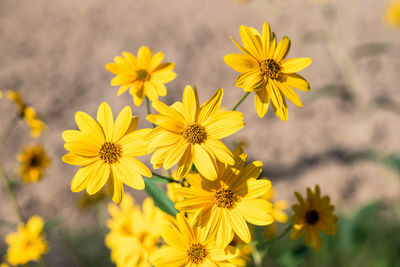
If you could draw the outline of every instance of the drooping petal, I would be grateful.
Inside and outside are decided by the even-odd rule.
[[[238,235],[240,239],[246,243],[249,243],[251,240],[251,236],[248,225],[243,217],[239,212],[234,209],[231,210],[226,212],[228,216],[229,222],[230,222],[234,232]]]
[[[255,97],[255,105],[257,113],[260,118],[264,117],[268,110],[269,104],[269,96],[266,88],[262,88],[262,89],[256,92]]]
[[[303,105],[299,97],[295,91],[289,86],[285,83],[277,83],[280,90],[289,100],[299,107],[303,107]]]

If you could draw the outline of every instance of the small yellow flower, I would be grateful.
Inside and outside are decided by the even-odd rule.
[[[23,100],[20,92],[12,90],[7,90],[6,93],[6,97],[10,100],[16,104],[18,111],[20,117],[24,119],[30,128],[30,132],[31,136],[35,138],[40,137],[41,134],[46,130],[47,130],[47,125],[42,121],[38,118],[35,109],[32,107],[27,105]]]
[[[215,241],[215,237],[213,233],[209,232],[209,229],[203,228],[199,228],[190,224],[188,220],[180,213],[176,215],[176,220],[171,220],[164,228],[162,232],[162,237],[166,243],[166,246],[164,246],[155,252],[150,256],[150,260],[154,266],[171,267],[185,266],[189,267],[204,266],[220,266],[233,267],[235,266],[228,261],[237,255],[236,249],[232,247],[228,247],[225,249],[217,248]]]
[[[20,224],[18,228],[17,232],[11,233],[7,235],[5,240],[9,247],[7,251],[6,257],[8,262],[13,265],[22,265],[27,263],[30,261],[38,261],[42,255],[48,252],[48,245],[42,232],[44,224],[44,222],[42,218],[36,215],[31,217],[28,221],[26,225]]]
[[[78,171],[72,181],[71,188],[72,192],[79,192],[86,188],[87,192],[92,195],[99,191],[106,183],[113,200],[117,204],[121,202],[123,195],[123,183],[138,190],[143,190],[145,186],[142,176],[152,177],[152,175],[149,169],[140,161],[134,157],[147,154],[147,144],[143,141],[143,137],[148,133],[150,129],[146,129],[136,130],[138,124],[138,120],[136,116],[132,116],[131,108],[127,106],[120,112],[115,122],[115,124],[110,106],[105,101],[98,107],[97,118],[97,122],[87,114],[83,112],[76,112],[75,119],[80,131],[72,130],[68,130],[63,132],[62,136],[65,142],[64,148],[71,152],[66,154],[61,159],[66,163],[73,165],[82,166]]]
[[[288,117],[288,111],[285,97],[301,108],[302,104],[297,94],[291,87],[294,87],[303,91],[309,91],[310,87],[307,81],[301,76],[295,73],[310,65],[312,60],[309,58],[299,58],[285,59],[289,51],[290,45],[290,39],[285,36],[278,45],[274,32],[271,34],[270,28],[268,23],[264,23],[262,36],[256,29],[242,25],[240,28],[240,35],[242,40],[243,46],[239,44],[231,37],[233,41],[243,54],[229,54],[224,57],[224,61],[235,70],[241,73],[236,80],[236,86],[237,86],[248,92],[255,92],[255,106],[259,117],[263,117],[267,112],[270,100],[276,114],[281,120],[286,121]]]
[[[194,219],[196,224],[210,231],[216,230],[216,242],[219,247],[225,247],[232,239],[234,233],[247,244],[251,241],[251,234],[247,222],[256,225],[267,225],[273,223],[273,217],[269,214],[272,209],[272,204],[260,197],[271,188],[271,182],[265,179],[257,179],[261,173],[262,169],[262,163],[258,161],[253,162],[245,166],[247,156],[240,147],[234,151],[235,164],[231,166],[220,164],[218,180],[210,181],[197,174],[189,174],[185,177],[191,187],[179,189],[179,193],[186,197],[186,199],[175,204],[178,210],[185,212],[194,212]]]
[[[157,249],[161,232],[161,226],[166,220],[166,214],[154,206],[152,199],[147,198],[143,201],[142,212],[134,203],[133,198],[129,195],[125,195],[120,207],[110,203],[108,208],[112,218],[108,220],[107,225],[110,231],[106,238],[106,244],[111,250],[111,260],[116,263],[117,267],[145,266],[151,267],[149,260],[149,255]]]
[[[390,4],[387,6],[384,18],[386,23],[390,26],[398,28],[400,28],[400,1],[398,0],[392,0]]]
[[[299,203],[292,206],[294,213],[291,220],[294,224],[291,234],[291,239],[297,239],[304,235],[306,244],[308,245],[313,244],[314,250],[319,251],[321,247],[321,239],[319,231],[320,230],[326,234],[335,236],[337,228],[336,224],[338,217],[333,214],[334,206],[330,204],[330,199],[328,195],[321,197],[320,189],[317,184],[313,193],[310,188],[307,188],[307,197],[305,200],[299,193],[295,192],[295,195]]]
[[[207,179],[214,180],[217,178],[217,160],[232,165],[234,162],[232,154],[226,146],[219,140],[232,134],[244,127],[243,114],[237,111],[220,111],[223,94],[222,87],[206,102],[200,107],[196,86],[193,91],[191,86],[186,86],[183,95],[183,102],[177,102],[170,107],[158,101],[153,102],[153,107],[161,114],[151,114],[147,116],[147,120],[159,126],[154,129],[146,136],[146,140],[149,140],[149,149],[157,149],[152,156],[151,161],[155,169],[162,166],[167,170],[178,162],[177,173],[177,179],[183,178],[190,170],[193,163],[198,171]]]
[[[18,159],[21,165],[19,169],[22,178],[24,182],[37,182],[41,180],[43,176],[44,171],[50,164],[50,159],[47,154],[42,145],[38,144],[39,145],[25,147],[21,154],[18,155]]]
[[[279,201],[274,201],[274,199],[276,192],[274,187],[272,186],[270,190],[265,194],[261,197],[268,201],[272,203],[272,209],[270,213],[270,214],[274,219],[274,223],[270,225],[266,226],[265,232],[264,233],[264,237],[270,239],[275,235],[276,231],[276,222],[282,223],[286,223],[288,220],[288,215],[283,211],[289,207],[289,205],[288,201],[283,200]]]
[[[164,84],[165,84],[175,79],[176,75],[173,71],[174,63],[161,63],[164,57],[164,53],[160,52],[153,55],[152,50],[145,46],[141,46],[136,57],[128,52],[122,52],[123,57],[118,56],[114,58],[115,63],[110,63],[106,65],[106,69],[116,75],[118,75],[111,80],[111,86],[120,86],[117,95],[119,96],[129,89],[129,93],[133,96],[134,105],[139,106],[143,100],[146,96],[152,101],[158,100],[158,96],[164,96],[167,94],[167,90]]]

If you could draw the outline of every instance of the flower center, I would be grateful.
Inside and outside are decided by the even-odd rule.
[[[31,157],[29,163],[30,167],[36,167],[40,166],[40,162],[41,162],[39,157],[36,155],[35,155]]]
[[[142,69],[137,71],[137,76],[139,80],[144,81],[148,79],[148,72],[146,70]]]
[[[260,70],[263,74],[265,76],[271,79],[278,79],[280,72],[281,68],[279,64],[273,59],[266,59],[268,60],[264,60],[259,63],[260,69]]]
[[[182,135],[185,140],[189,143],[194,144],[199,144],[204,142],[207,138],[207,134],[204,127],[197,123],[195,123],[186,127],[183,131]]]
[[[306,214],[306,222],[311,225],[312,225],[316,224],[319,220],[319,213],[315,210],[311,210],[313,211],[308,211]]]
[[[189,261],[192,263],[197,264],[203,262],[203,260],[207,257],[208,253],[207,249],[202,244],[198,243],[197,244],[193,244],[189,247],[191,248],[187,250],[187,253],[189,257]]]
[[[112,142],[105,142],[100,149],[99,154],[100,159],[101,159],[106,163],[112,164],[118,161],[118,160],[121,156],[121,146]]]
[[[229,209],[234,207],[238,201],[239,199],[239,197],[229,189],[221,188],[214,193],[215,202],[217,206],[223,208],[227,208]]]

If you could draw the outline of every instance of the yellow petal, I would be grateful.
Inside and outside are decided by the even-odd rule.
[[[173,149],[170,150],[166,156],[164,162],[164,168],[167,169],[171,168],[174,165],[180,160],[184,153],[188,145],[184,140],[181,141],[173,146]]]
[[[183,124],[185,121],[185,120],[181,113],[169,106],[165,104],[160,101],[154,101],[152,104],[153,108],[162,115],[170,116],[176,118],[182,122]]]
[[[151,263],[156,267],[168,267],[185,266],[188,262],[188,257],[186,252],[180,251],[175,248],[171,247],[162,247],[151,254],[150,259]]]
[[[94,145],[89,143],[77,142],[69,142],[64,144],[64,148],[69,151],[84,157],[97,157],[99,154],[99,148]]]
[[[210,180],[215,180],[217,177],[217,171],[213,160],[209,154],[199,145],[195,143],[194,148],[194,156],[193,154],[194,162],[196,168],[199,172],[201,174],[206,178]]]
[[[62,138],[63,138],[65,142],[80,142],[92,144],[97,146],[101,146],[103,143],[102,141],[101,143],[97,141],[90,135],[84,132],[79,131],[75,130],[64,130],[62,134]]]
[[[183,115],[185,119],[187,124],[193,123],[197,121],[197,118],[199,110],[199,101],[196,88],[193,90],[191,86],[187,85],[184,90],[182,102],[183,102],[183,108],[184,110]]]
[[[97,158],[99,157],[83,157],[73,153],[68,153],[64,155],[63,154],[62,160],[66,163],[68,164],[82,166],[90,164],[99,159]]]
[[[205,143],[201,144],[204,148],[205,146],[208,152],[214,154],[216,158],[220,161],[229,165],[233,165],[235,162],[232,154],[230,151],[221,141],[213,139],[207,139]]]
[[[159,96],[166,96],[167,92],[166,86],[164,84],[157,81],[151,81],[156,89]]]
[[[106,137],[106,141],[111,141],[113,137],[114,123],[113,115],[110,107],[107,102],[103,102],[98,108],[97,115],[97,120],[98,122],[101,126],[104,132]]]
[[[123,157],[125,158],[121,159],[121,164],[123,164],[136,172],[137,172],[142,175],[148,177],[152,177],[152,173],[151,172],[146,165],[137,159],[133,157]]]
[[[185,177],[189,172],[191,168],[193,162],[192,157],[192,150],[191,146],[187,146],[187,147],[183,154],[178,163],[177,172],[176,170],[176,175],[178,179]]]
[[[248,222],[255,225],[267,225],[273,223],[273,217],[269,213],[272,209],[272,205],[264,199],[252,199],[248,200],[246,199],[241,199],[243,200],[237,204],[236,208],[245,219]]]
[[[208,208],[211,199],[206,197],[194,197],[192,198],[187,199],[177,202],[174,207],[180,211],[187,212],[194,212],[199,210],[200,209],[204,208]]]
[[[217,229],[216,236],[216,244],[218,248],[224,248],[230,243],[232,238],[233,238],[232,231],[232,227],[230,222],[226,213],[228,212],[227,210],[220,208],[219,211],[220,212],[219,217],[220,215],[219,225]]]
[[[135,80],[135,76],[132,74],[128,74],[130,75],[118,75],[113,78],[110,83],[113,86],[118,86],[126,84],[130,84],[131,83]]]
[[[243,118],[244,118],[242,113],[238,111],[226,111],[224,112],[220,112],[215,115],[212,121],[211,121],[206,125],[206,129],[208,138],[213,139],[221,139],[231,135],[243,128],[244,126]]]
[[[83,167],[82,167],[78,170],[73,179],[71,185],[71,191],[74,192],[79,192],[83,190],[86,186],[88,182],[90,177],[93,170],[93,166],[92,165],[88,165]]]
[[[134,55],[128,52],[125,51],[121,53],[125,58],[126,62],[134,69],[136,69],[138,64],[137,59]]]
[[[278,83],[278,86],[281,92],[292,102],[299,107],[303,107],[303,105],[299,97],[295,91],[289,86],[285,83]]]
[[[286,35],[281,41],[276,48],[273,58],[274,58],[276,62],[279,62],[286,57],[289,51],[290,47],[290,40]]]
[[[147,115],[146,119],[150,122],[155,124],[167,130],[180,133],[184,130],[184,124],[176,118],[169,116],[157,114],[149,114],[151,115]]]
[[[94,170],[92,174],[92,179],[89,180],[87,186],[87,190],[88,194],[92,195],[96,193],[104,186],[108,179],[110,175],[110,166],[109,164],[105,164],[100,161],[97,162],[101,162],[100,163],[97,170]]]
[[[144,84],[144,88],[146,96],[152,101],[157,101],[158,99],[157,89],[153,86],[153,84],[147,81]]]
[[[255,101],[254,101],[257,113],[260,118],[264,117],[268,110],[269,104],[269,96],[266,88],[262,88],[262,89],[256,92],[255,97]]]
[[[135,189],[140,190],[144,190],[145,186],[142,176],[128,165],[124,162],[123,161],[112,165],[113,175],[127,185]]]
[[[219,88],[213,96],[201,106],[201,107],[198,120],[201,125],[205,125],[214,118],[215,115],[218,111],[221,105],[223,94],[223,89]]]
[[[243,195],[247,199],[253,199],[258,198],[266,194],[271,187],[271,183],[269,180],[263,179],[256,179],[252,178],[247,181],[247,186],[246,184],[238,185],[235,189],[238,195]]]
[[[114,129],[113,138],[112,138],[114,142],[118,142],[125,134],[129,128],[131,124],[131,120],[136,117],[132,117],[132,112],[130,106],[125,106],[122,111],[118,115],[116,120]]]
[[[280,94],[279,89],[273,80],[269,80],[268,84],[267,85],[267,92],[274,106],[278,109],[280,109],[283,104],[283,102]]]
[[[105,138],[102,130],[99,124],[91,117],[87,114],[83,112],[76,112],[75,115],[75,119],[78,127],[81,131],[90,135],[96,142],[100,143],[104,143]]]
[[[297,74],[294,73],[292,74],[281,75],[283,79],[283,82],[286,82],[289,86],[294,87],[302,91],[306,91],[304,92],[310,91],[310,86],[308,82],[301,76]]]
[[[249,56],[250,57],[255,58],[253,59],[257,61],[259,60],[246,49],[239,44],[231,35],[230,37],[231,39],[234,43],[239,49],[241,51],[245,54]]]
[[[242,73],[248,72],[258,68],[258,65],[254,58],[242,54],[238,54],[234,53],[236,54],[231,54],[225,55],[223,59],[224,59],[225,63],[235,70]]]
[[[239,212],[234,209],[230,210],[225,213],[228,215],[229,221],[233,229],[233,230],[243,242],[248,243],[251,241],[251,236],[248,225],[243,217]]]
[[[236,84],[239,87],[243,88],[244,91],[249,92],[255,92],[265,87],[267,80],[263,74],[259,71],[257,71],[259,70],[248,73],[246,73],[246,77],[244,74],[239,76],[237,79]]]
[[[117,96],[120,96],[121,95],[128,90],[131,86],[130,84],[124,84],[126,85],[122,85],[119,89],[117,93]]]
[[[155,53],[153,57],[151,59],[149,67],[150,72],[154,71],[161,63],[164,58],[164,54],[162,52],[158,52],[156,53]]]
[[[264,58],[268,58],[269,53],[270,49],[271,36],[271,32],[269,24],[266,21],[263,26],[263,31],[262,35],[263,39],[263,54]]]
[[[162,83],[168,83],[176,78],[177,74],[171,71],[163,69],[161,69],[159,68],[161,67],[157,68],[161,70],[154,70],[156,71],[151,74],[151,81]],[[172,68],[173,70],[174,64],[172,63],[168,63],[170,67],[169,68],[173,67]],[[159,65],[161,66],[165,65],[163,64]]]
[[[280,70],[284,73],[294,73],[302,70],[309,66],[311,64],[312,60],[311,58],[293,58],[291,59],[283,60],[281,64],[282,66],[282,70]]]
[[[152,52],[149,48],[145,46],[141,46],[138,51],[137,60],[139,69],[143,69],[147,70],[152,56]]]
[[[110,180],[110,186],[112,190],[112,199],[114,203],[119,204],[122,202],[124,190],[122,181],[116,178],[114,174],[113,173],[115,171],[112,171],[112,174],[110,177],[109,182]]]
[[[261,59],[262,57],[260,53],[262,52],[262,47],[261,49],[260,45],[255,36],[247,26],[241,25],[239,30],[243,45],[245,49],[246,49],[253,55],[258,59]]]

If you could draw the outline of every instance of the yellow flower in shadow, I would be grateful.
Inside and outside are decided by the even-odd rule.
[[[37,182],[41,180],[43,176],[44,170],[49,166],[51,161],[47,154],[42,145],[38,144],[39,145],[25,147],[22,153],[17,156],[19,163],[20,161],[20,166],[19,171],[22,178],[24,182]]]

